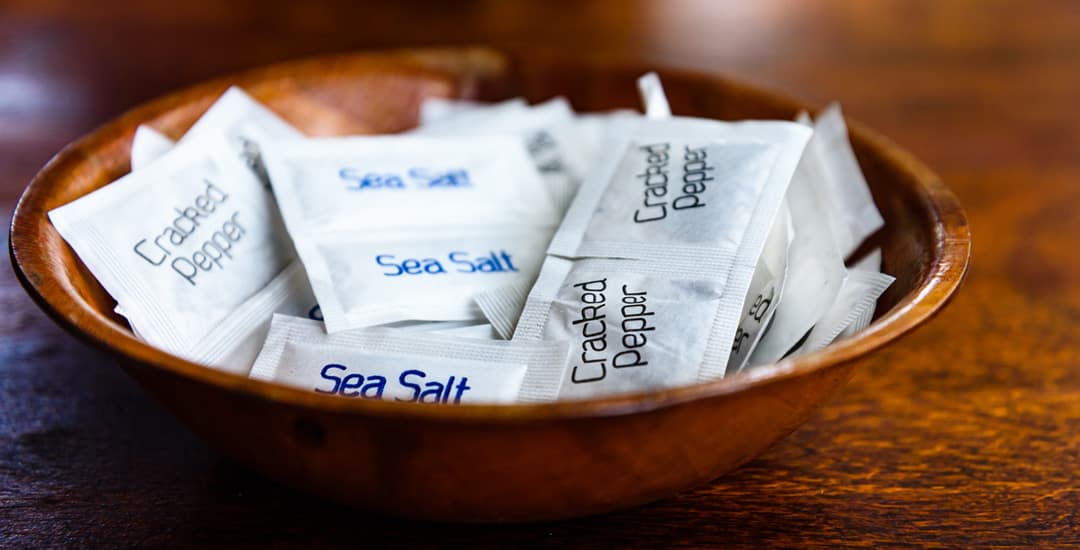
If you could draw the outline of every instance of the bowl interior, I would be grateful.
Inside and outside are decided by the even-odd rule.
[[[46,213],[128,173],[131,138],[137,125],[144,122],[177,139],[229,85],[238,84],[296,126],[312,135],[397,132],[415,125],[419,103],[427,96],[458,97],[492,100],[521,95],[534,102],[563,94],[579,111],[638,107],[635,79],[649,67],[590,62],[535,54],[510,57],[482,49],[401,52],[330,57],[284,64],[198,85],[135,109],[66,148],[36,177],[20,202],[12,226],[11,245],[14,267],[33,297],[63,325],[94,344],[142,364],[174,370],[219,384],[312,402],[329,403],[327,396],[297,396],[299,390],[258,390],[259,383],[201,368],[147,346],[131,336],[124,319],[113,313],[114,303],[48,222]],[[886,224],[863,249],[882,247],[883,269],[897,280],[879,301],[875,323],[864,335],[787,364],[776,376],[794,375],[852,359],[894,339],[932,315],[953,292],[964,274],[971,245],[965,217],[951,193],[919,162],[883,138],[857,124],[851,124],[851,140]],[[806,105],[725,79],[687,71],[660,70],[674,113],[724,119],[763,118],[791,119]],[[734,380],[712,383],[716,392]]]

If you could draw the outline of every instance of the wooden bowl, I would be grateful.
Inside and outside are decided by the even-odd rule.
[[[152,348],[134,337],[123,320],[112,313],[114,304],[50,224],[46,213],[129,172],[129,150],[136,125],[146,122],[177,139],[229,84],[238,84],[302,129],[314,134],[400,131],[415,124],[418,104],[425,95],[495,99],[521,94],[535,101],[563,93],[580,110],[637,106],[635,79],[646,67],[615,66],[540,54],[509,57],[486,49],[453,50],[423,50],[324,57],[265,68],[191,87],[134,109],[63,149],[29,184],[14,213],[9,243],[14,269],[29,294],[56,322],[84,341],[111,354],[123,368],[194,432],[235,460],[295,489],[368,510],[405,517],[468,522],[545,520],[593,514],[646,503],[711,480],[749,460],[800,425],[848,377],[857,359],[899,338],[938,312],[961,283],[970,257],[968,222],[954,195],[924,165],[880,135],[852,122],[851,139],[887,225],[874,239],[884,250],[884,268],[897,280],[879,303],[877,320],[859,336],[814,353],[727,379],[681,388],[579,402],[502,406],[435,406],[346,399],[269,384],[205,368]],[[660,70],[675,112],[718,118],[791,118],[806,105],[716,76],[684,71]]]

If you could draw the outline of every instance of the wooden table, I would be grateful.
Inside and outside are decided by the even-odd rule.
[[[177,4],[14,0],[0,6],[0,211],[9,213],[28,178],[63,144],[143,100],[209,77],[264,63],[317,53],[388,46],[482,43],[505,47],[564,48],[586,55],[621,57],[720,71],[820,102],[837,98],[849,114],[899,141],[939,172],[967,207],[975,237],[974,267],[955,301],[934,322],[864,362],[849,385],[807,425],[734,474],[664,502],[608,516],[547,525],[483,527],[414,524],[359,514],[292,493],[219,457],[164,413],[102,355],[72,340],[35,308],[7,267],[0,274],[0,547],[223,544],[356,545],[384,539],[399,544],[652,546],[925,544],[1080,545],[1080,255],[1080,108],[1080,6],[1073,2],[923,1],[827,2],[549,2],[525,4],[488,0],[363,5],[345,0],[293,3],[191,1]]]

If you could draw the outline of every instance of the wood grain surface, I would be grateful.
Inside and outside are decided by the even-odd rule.
[[[706,2],[404,2],[391,5],[342,2],[125,3],[15,0],[0,5],[0,205],[5,213],[36,170],[62,145],[135,104],[184,85],[247,67],[322,52],[389,46],[484,43],[507,48],[544,48],[720,71],[814,101],[840,100],[849,114],[893,138],[930,164],[957,193],[968,211],[975,240],[974,264],[958,297],[936,320],[860,365],[851,383],[810,422],[751,464],[702,488],[636,510],[571,522],[511,527],[466,527],[413,523],[372,517],[296,495],[223,460],[172,420],[104,357],[74,341],[37,311],[6,266],[0,274],[0,546],[171,546],[211,543],[230,545],[347,546],[385,542],[397,545],[752,546],[939,545],[1066,546],[1080,544],[1078,467],[1080,455],[1080,266],[1074,242],[1080,233],[1080,109],[1080,6],[1071,2]]]

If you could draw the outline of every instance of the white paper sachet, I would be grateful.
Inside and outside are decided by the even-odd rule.
[[[240,308],[236,315],[239,320],[232,325],[235,329],[222,332],[233,336],[219,342],[210,362],[238,374],[245,374],[249,371],[267,336],[272,315],[279,314],[316,319],[321,315],[307,278],[299,262],[293,261],[252,300]]]
[[[722,339],[725,347],[730,347],[731,333],[717,336],[712,321],[717,312],[722,285],[711,279],[711,270],[706,267],[696,271],[691,267],[676,273],[667,271],[668,265],[638,260],[592,259],[569,260],[549,255],[529,296],[513,337],[514,342],[545,341],[569,341],[569,359],[559,368],[562,374],[558,395],[559,399],[577,399],[690,384],[697,380],[708,345],[714,337]]]
[[[159,157],[172,148],[176,144],[171,139],[149,126],[145,125],[138,125],[132,143],[130,155],[131,170],[137,170]]]
[[[509,403],[520,400],[531,401],[551,400],[559,371],[549,367],[565,361],[566,344],[553,342],[521,343],[482,340],[427,333],[404,332],[377,328],[327,334],[318,322],[275,314],[267,341],[251,372],[250,377],[323,393],[348,397],[437,404]],[[528,372],[532,379],[525,383]]]
[[[475,296],[474,301],[484,317],[491,325],[496,334],[503,339],[511,339],[524,307],[532,285],[532,280],[527,283],[523,282],[507,285],[479,293]]]
[[[896,279],[891,276],[880,272],[881,258],[880,249],[876,249],[851,268],[847,269],[835,298],[816,323],[798,346],[788,354],[793,356],[818,350],[837,340],[851,336],[869,325],[875,312],[877,300]],[[780,358],[758,362],[756,351],[749,364],[754,366],[774,362]]]
[[[238,335],[234,344],[219,357],[211,360],[217,365],[234,365],[227,370],[241,371],[252,363],[266,337],[269,328],[270,316],[273,312],[321,320],[321,315],[305,275],[299,263],[295,261],[262,291],[270,298],[256,302],[264,309],[251,312],[252,317],[263,316],[264,320],[255,319],[246,335]],[[244,123],[239,120],[252,115],[257,122],[256,127],[248,126],[249,131],[260,128],[283,137],[295,136],[299,133],[238,89],[231,89],[195,125],[202,132],[210,132],[212,128],[225,129],[242,127]],[[141,125],[136,130],[131,149],[132,170],[136,170],[148,164],[175,146],[175,142],[149,126]],[[251,152],[251,139],[243,140],[234,138],[232,142],[238,153]],[[115,309],[116,313],[126,317],[122,305],[118,303]],[[137,336],[143,337],[132,327]],[[245,164],[250,160],[244,157]]]
[[[876,248],[866,254],[866,256],[854,263],[853,268],[866,271],[879,272],[882,270],[882,251],[880,248]]]
[[[130,162],[132,171],[137,170],[153,161],[171,149],[176,144],[171,139],[149,126],[140,124],[137,128],[131,145]],[[114,309],[115,313],[126,317],[122,305],[118,303]],[[132,327],[137,336],[137,331]]]
[[[663,119],[670,118],[672,114],[666,95],[659,77],[656,72],[651,72],[644,75],[637,80],[637,86],[645,109],[646,117],[654,119]]]
[[[234,149],[255,172],[261,176],[265,173],[265,168],[254,166],[258,159],[252,156],[257,146],[247,133],[256,132],[263,136],[271,135],[283,138],[301,136],[300,132],[289,125],[238,88],[232,87],[193,125],[190,132],[184,136],[182,141],[189,141],[201,134],[219,133],[227,136]],[[141,124],[137,128],[131,145],[130,162],[133,171],[140,169],[172,149],[177,143],[148,125]],[[122,306],[118,304],[115,311],[123,316]],[[308,289],[304,294],[311,301],[311,293]],[[265,330],[258,340],[265,339]],[[270,327],[267,320],[266,328]]]
[[[810,332],[806,340],[792,355],[807,353],[821,349],[835,340],[861,318],[868,320],[867,311],[871,317],[878,298],[891,285],[895,278],[883,273],[851,269],[848,274],[834,304],[818,322]]]
[[[496,332],[490,323],[483,323],[466,326],[428,331],[438,334],[450,335],[455,337],[485,340],[504,340]]]
[[[892,276],[879,272],[880,264],[880,250],[876,250],[849,269],[834,303],[810,331],[805,340],[791,355],[807,353],[821,349],[839,338],[850,336],[869,325],[879,298],[896,279]]]
[[[287,269],[294,256],[271,195],[254,172],[247,168],[243,147],[226,133],[212,130],[232,126],[229,119],[236,114],[221,106],[248,98],[237,90],[221,98],[198,122],[206,129],[198,139],[183,139],[179,145],[134,172],[78,200],[50,212],[50,219],[98,280],[115,299],[137,335],[152,344],[181,357],[236,373],[247,374],[271,313],[287,300],[285,288],[303,287],[301,271]],[[255,341],[254,349],[246,344],[248,337]]]
[[[474,296],[485,290],[516,282],[534,280],[543,258],[543,251],[551,233],[551,228],[519,228],[505,227],[460,229],[449,234],[441,230],[356,233],[337,232],[321,235],[310,256],[305,263],[330,332],[338,331],[335,319],[343,319],[345,328],[357,328],[404,320],[461,320],[480,319],[482,314],[473,303]]]
[[[587,168],[583,174],[588,177],[592,167],[600,161],[600,153],[605,142],[612,123],[619,120],[638,119],[642,117],[641,113],[633,110],[624,109],[604,112],[583,112],[576,115],[574,125],[582,147],[583,156],[587,161]]]
[[[262,143],[278,202],[323,313],[328,332],[410,319],[433,320],[479,319],[472,298],[477,292],[533,277],[541,261],[544,245],[559,217],[519,139],[509,137],[464,139],[387,136],[274,141]]]
[[[781,359],[798,343],[833,304],[846,276],[843,257],[832,234],[831,225],[824,219],[837,216],[829,185],[825,184],[819,157],[809,152],[819,138],[817,133],[811,139],[794,175],[786,197],[793,223],[794,233],[790,254],[788,283],[782,300],[776,305],[773,320],[752,353],[749,364],[756,365],[772,363]]]
[[[435,123],[423,125],[412,131],[416,135],[439,136],[486,136],[509,135],[523,139],[533,161],[543,177],[552,201],[560,213],[564,212],[572,200],[589,166],[574,120],[574,114],[568,102],[563,98],[555,98],[531,107],[505,102],[492,107],[467,110],[455,116],[449,116]]]
[[[422,321],[410,320],[408,321],[401,321],[379,325],[376,327],[400,331],[412,332],[443,331],[449,331],[473,327],[479,323],[473,320],[463,321]]]
[[[735,333],[726,369],[727,374],[736,372],[744,366],[772,318],[777,305],[780,301],[787,275],[787,262],[792,233],[790,214],[786,205],[782,202],[781,211],[767,237],[763,251],[754,270],[743,304],[743,314]],[[637,83],[647,117],[654,119],[667,119],[671,117],[671,111],[659,77],[656,73],[649,73],[639,78]]]
[[[432,124],[475,110],[500,109],[504,108],[513,109],[522,109],[527,108],[528,104],[523,98],[515,98],[495,103],[458,99],[451,99],[436,97],[424,98],[420,106],[418,119],[420,125]]]
[[[815,131],[796,170],[787,197],[792,213],[795,235],[791,248],[790,285],[784,298],[779,304],[773,321],[752,355],[749,364],[757,365],[775,362],[787,355],[834,303],[847,273],[843,259],[883,224],[847,139],[846,127],[838,107],[834,104],[823,112],[814,126]],[[808,115],[800,113],[799,122],[811,125]]]
[[[760,200],[766,198],[769,224],[756,229],[757,246],[762,246],[810,132],[806,127],[784,121],[756,121],[733,123],[677,117],[663,120],[631,119],[613,121],[612,140],[605,145],[608,155],[583,186],[549,247],[550,254],[566,257],[597,257],[648,258],[677,256],[697,259],[705,249],[731,263]]]
[[[221,140],[205,139],[176,147],[158,161],[72,203],[50,212],[50,219],[106,290],[122,305],[126,316],[144,339],[171,352],[198,361],[204,360],[207,339],[212,339],[229,316],[285,268],[292,259],[287,237],[280,228],[272,198],[255,176],[233,157]]]
[[[313,138],[298,140],[269,140],[263,145],[267,150],[266,159],[271,171],[274,190],[291,235],[313,230],[325,231],[390,230],[405,228],[450,228],[468,226],[518,225],[522,226],[558,224],[558,214],[548,199],[544,186],[519,140],[507,137],[478,137],[466,139],[407,136],[371,136],[367,137]]]
[[[846,124],[838,104],[833,103],[819,114],[814,124],[814,137],[808,145],[806,154],[814,157],[819,178],[814,185],[821,185],[828,197],[825,206],[827,210],[818,213],[819,221],[829,224],[830,230],[843,257],[849,257],[864,240],[883,226],[884,221],[874,202],[867,183],[856,158],[848,137]]]
[[[646,259],[668,265],[672,273],[708,264],[722,291],[716,315],[698,322],[714,322],[709,346],[698,378],[705,380],[724,376],[752,275],[810,130],[794,123],[767,121],[728,123],[697,119],[674,118],[666,120],[620,121],[616,139],[605,146],[615,153],[587,180],[547,251],[551,255],[567,257],[597,257]]]
[[[268,189],[270,184],[261,156],[257,140],[262,139],[277,139],[304,138],[303,134],[237,87],[230,87],[187,132],[181,139],[180,143],[197,140],[205,136],[223,136],[236,153],[259,178]]]
[[[305,135],[238,87],[233,86],[226,90],[180,139],[179,143],[199,140],[206,136],[223,136],[237,156],[269,191],[270,186],[257,141],[259,139],[301,139]],[[314,319],[321,318],[321,313],[302,267],[293,252],[291,263],[261,291],[259,295],[242,309],[241,322],[232,341],[220,342],[216,345],[219,351],[214,352],[208,360],[217,365],[224,365],[231,371],[245,374],[253,362],[268,332],[272,314],[277,313]],[[275,224],[282,224],[275,205]]]
[[[421,333],[425,332],[491,340],[501,339],[489,323],[482,323],[475,320],[465,321],[402,321],[374,326],[373,328],[386,329],[396,331]]]
[[[777,305],[783,301],[789,271],[788,267],[792,240],[794,230],[789,209],[785,201],[781,206],[781,211],[773,225],[750,283],[743,307],[743,314],[736,331],[726,371],[729,375],[745,367],[748,363],[754,350],[765,333],[777,311]]]
[[[862,259],[855,263],[851,269],[859,270],[874,273],[881,273],[882,253],[880,248],[876,248]],[[845,329],[838,338],[843,338],[851,335],[865,328],[871,323],[876,307],[873,306],[864,308],[860,315]]]

